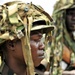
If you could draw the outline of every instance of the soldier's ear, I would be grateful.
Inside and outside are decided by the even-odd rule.
[[[14,50],[15,48],[15,43],[12,41],[7,41],[7,44],[6,45],[8,50]]]

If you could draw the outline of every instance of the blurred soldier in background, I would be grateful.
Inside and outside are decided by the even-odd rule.
[[[44,33],[45,35],[45,39],[47,39],[49,35],[50,36],[51,36],[51,32],[54,28],[54,26],[50,25],[50,21],[52,21],[51,17],[40,7],[37,6],[31,3],[27,4],[24,3],[19,1],[14,1],[6,3],[1,6],[0,7],[0,54],[2,63],[0,67],[0,74],[3,75],[13,75],[14,72],[17,75],[35,75],[35,74],[36,73],[35,69],[40,69],[43,72],[47,69],[41,69],[40,68],[44,67],[40,64],[43,59],[44,59],[45,55],[44,56],[45,45],[47,48],[47,42],[50,40],[44,40],[46,41],[46,45],[44,41],[44,44],[41,39],[42,39]],[[44,74],[45,73],[37,73],[36,75],[40,75],[44,75]],[[9,69],[12,73],[8,74],[8,69]],[[7,65],[3,66],[4,62]],[[46,75],[47,75],[49,74],[45,74]],[[39,67],[40,65],[41,67]]]
[[[67,70],[70,75],[69,71],[70,71],[75,69],[75,0],[60,0],[58,1],[57,2],[54,7],[53,15],[52,15],[55,22],[55,24],[57,28],[56,36],[55,41],[56,44],[60,44],[61,42],[62,47],[61,52],[62,52],[60,56],[61,58],[60,57],[61,60],[60,61],[62,66],[63,64],[62,68],[63,70]],[[56,46],[57,50],[59,50],[59,51],[61,50],[57,47]],[[73,74],[75,74],[74,71]]]

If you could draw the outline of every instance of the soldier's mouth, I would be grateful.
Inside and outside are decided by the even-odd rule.
[[[75,31],[75,25],[70,25],[69,28],[71,31]]]
[[[75,23],[73,23],[69,26],[75,27]]]
[[[37,51],[38,57],[39,58],[45,58],[44,51],[43,50],[39,50]]]

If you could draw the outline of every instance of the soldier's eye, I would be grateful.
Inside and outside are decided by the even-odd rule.
[[[36,31],[31,31],[31,35],[33,35],[41,33],[42,35],[43,31],[41,30],[34,30]]]
[[[73,13],[74,12],[69,12],[68,10],[67,15],[72,15]]]

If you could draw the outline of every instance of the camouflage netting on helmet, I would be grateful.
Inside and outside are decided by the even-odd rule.
[[[0,13],[0,16],[1,18],[0,18],[0,45],[2,42],[4,42],[4,38],[6,40],[10,39],[10,40],[13,40],[13,39],[18,37],[18,38],[22,38],[20,36],[18,36],[18,31],[23,30],[24,27],[23,24],[24,24],[24,19],[25,21],[27,20],[27,23],[31,24],[31,25],[28,25],[28,26],[31,26],[30,28],[32,27],[32,22],[34,21],[34,19],[37,19],[38,17],[47,21],[46,22],[48,22],[49,25],[49,21],[48,18],[43,14],[42,11],[41,12],[37,10],[40,10],[37,6],[35,7],[32,3],[31,4],[25,4],[20,2],[10,2],[10,3],[7,3],[2,6],[0,6],[0,11],[1,13]],[[31,23],[28,21],[29,18],[31,20]],[[27,25],[24,26],[27,27]],[[27,19],[25,20],[25,19]],[[36,7],[37,7],[37,8]]]
[[[30,43],[30,33],[32,26],[32,24],[34,21],[42,19],[45,20],[47,25],[51,24],[50,23],[50,21],[52,21],[51,17],[39,6],[37,6],[31,3],[26,4],[20,1],[12,1],[14,2],[9,2],[4,4],[1,6],[0,7],[0,45],[6,41],[8,40],[12,40],[17,39],[15,38],[21,39],[22,43],[23,50],[23,54],[25,59],[25,61],[28,67],[27,69],[29,70],[29,74],[26,75],[34,75],[34,67],[31,55],[31,50],[30,45],[29,41]],[[54,27],[50,30],[51,31]]]

